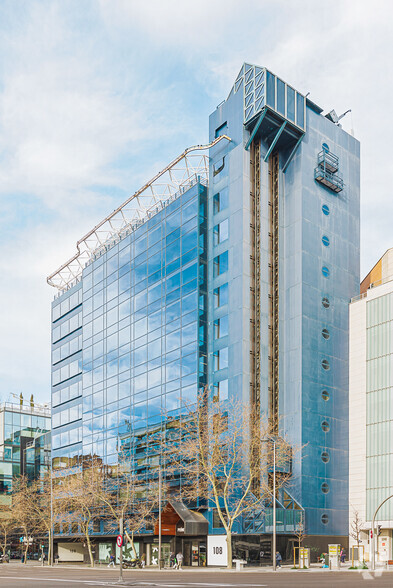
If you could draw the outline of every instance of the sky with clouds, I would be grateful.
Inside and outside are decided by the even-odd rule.
[[[349,132],[352,128],[362,144],[362,276],[393,243],[393,200],[390,192],[393,181],[390,142],[393,132],[391,97],[393,93],[393,49],[391,28],[393,5],[389,0],[332,0],[323,4],[307,0],[199,0],[195,3],[176,0],[0,0],[0,321],[0,401],[12,400],[11,393],[33,394],[43,402],[50,398],[50,303],[55,291],[46,284],[46,276],[74,254],[76,241],[187,146],[208,141],[208,115],[226,97],[244,60],[268,67],[328,111],[334,108],[339,114],[351,107],[353,112],[344,119],[343,126]]]

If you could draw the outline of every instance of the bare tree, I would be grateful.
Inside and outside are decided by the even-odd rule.
[[[295,530],[294,535],[296,536],[298,543],[298,547],[300,548],[302,544],[302,543],[306,537],[305,526],[304,522],[303,520],[298,523],[298,524]]]
[[[121,520],[123,520],[124,526],[124,533],[131,546],[135,558],[137,555],[134,543],[134,534],[138,532],[152,517],[152,511],[158,501],[157,492],[154,492],[154,485],[147,489],[145,482],[142,482],[131,472],[130,463],[123,463],[116,468],[112,467],[110,475],[104,473],[102,484],[96,487],[96,498],[98,503],[102,505],[105,515],[112,527],[119,529]]]
[[[275,442],[276,476],[276,489],[279,490],[287,481],[290,476],[290,463],[292,452],[288,443],[278,435],[266,419],[260,418],[249,405],[238,402],[231,403],[218,401],[209,404],[208,390],[204,389],[195,407],[188,407],[187,414],[171,422],[170,434],[165,443],[165,465],[168,477],[176,478],[176,472],[180,472],[181,480],[180,498],[189,501],[201,500],[215,508],[226,534],[227,548],[227,567],[232,568],[232,532],[235,521],[272,501],[273,458],[272,441]]]
[[[91,462],[89,467],[82,467],[81,471],[70,470],[63,476],[57,479],[56,483],[54,498],[57,508],[56,520],[65,524],[78,524],[87,546],[91,566],[94,567],[94,560],[92,548],[91,537],[92,525],[94,521],[98,517],[100,502],[97,491],[103,484],[104,479],[102,469],[102,464]]]
[[[17,526],[25,537],[24,552],[24,563],[27,563],[27,558],[29,543],[29,538],[42,531],[41,522],[36,516],[35,505],[37,499],[35,490],[28,482],[27,477],[21,476],[13,480],[12,504],[11,508],[12,514],[12,518]]]
[[[32,495],[31,508],[36,518],[37,526],[39,526],[42,532],[48,536],[49,545],[48,552],[48,565],[50,565],[52,553],[51,554],[52,542],[52,521],[52,514],[55,513],[57,504],[53,503],[53,513],[51,507],[51,479],[52,473],[48,470],[42,477],[31,484]]]
[[[360,542],[360,534],[364,527],[364,523],[361,519],[359,514],[359,510],[353,509],[353,518],[351,524],[350,536],[356,541],[356,545],[359,546]]]
[[[2,551],[3,558],[6,554],[10,536],[15,529],[16,525],[15,521],[12,515],[12,511],[10,506],[6,505],[0,507],[0,548]]]

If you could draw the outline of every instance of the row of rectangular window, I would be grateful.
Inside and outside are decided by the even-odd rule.
[[[214,361],[214,371],[217,371],[223,369],[228,368],[228,347],[225,347],[218,350],[214,351],[213,355]]]
[[[80,381],[64,386],[59,389],[54,390],[52,394],[52,406],[54,407],[68,401],[78,397],[82,395],[82,381]]]
[[[367,424],[373,424],[385,421],[393,420],[393,388],[390,387],[366,393],[366,404]]]
[[[196,309],[199,305],[195,283],[195,289],[190,293],[184,295],[176,301],[165,307],[161,307],[152,313],[148,313],[148,309],[145,305],[141,308],[138,307],[143,301],[143,297],[135,301],[131,299],[126,300],[114,308],[105,312],[99,309],[84,319],[84,339],[88,338],[92,335],[87,335],[89,322],[91,323],[93,332],[96,333],[115,324],[122,321],[128,317],[130,318],[126,325],[133,323],[138,333],[140,321],[148,321],[148,331],[151,332],[158,328],[172,323],[176,320],[182,320],[187,325],[189,313],[197,313]],[[139,335],[135,335],[136,338],[146,333]]]
[[[213,263],[213,277],[215,278],[227,272],[228,270],[228,251],[226,251],[221,254],[215,257]]]
[[[54,343],[63,338],[69,334],[73,332],[82,326],[82,313],[80,312],[70,318],[66,320],[60,325],[55,327],[52,332],[52,339],[53,343]]]
[[[50,417],[39,416],[26,414],[22,414],[19,412],[10,411],[6,410],[3,414],[4,414],[4,423],[11,426],[14,431],[20,430],[21,427],[45,428],[49,425],[49,421]]]
[[[83,304],[83,312],[84,322],[91,320],[89,315],[94,311],[94,317],[106,311],[119,308],[119,316],[122,317],[122,315],[126,316],[125,309],[128,307],[125,305],[132,305],[132,301],[140,292],[146,288],[146,284],[142,283],[144,287],[140,290],[136,287],[130,287],[130,282],[128,281],[126,285],[120,280],[118,284],[119,289],[117,295],[115,291],[115,297],[106,302],[106,309],[104,306],[106,297],[104,295],[104,290],[85,300]],[[183,296],[197,287],[197,281],[192,279],[191,283],[184,283],[181,290]],[[141,296],[146,296],[144,291]],[[132,312],[132,308],[130,308],[130,312]]]
[[[388,321],[393,320],[393,292],[379,297],[369,301],[367,301],[367,327],[372,327],[378,324]]]
[[[175,340],[172,342],[167,340],[167,347],[162,339],[158,339],[148,345],[145,345],[135,350],[122,355],[116,350],[97,358],[93,361],[89,360],[83,363],[83,371],[87,372],[91,371],[100,366],[114,362],[119,361],[119,368],[122,372],[126,364],[130,368],[145,365],[145,369],[135,370],[140,372],[149,369],[148,365],[150,364],[156,367],[173,361],[197,352],[196,333],[188,339],[183,338],[183,345],[180,345],[180,340]],[[171,353],[177,351],[179,353]]]
[[[127,321],[124,327],[110,335],[107,334],[104,347],[104,340],[100,340],[92,345],[85,345],[83,351],[83,359],[87,361],[98,358],[104,354],[105,350],[108,353],[121,347],[120,355],[134,348],[137,348],[147,343],[146,335],[149,335],[149,344],[157,339],[175,332],[179,329],[184,328],[192,323],[196,323],[199,311],[195,310],[182,316],[180,312],[177,319],[173,319],[173,313],[166,313],[167,323],[164,316],[159,312],[139,320],[132,324]],[[101,330],[92,329],[95,335]],[[172,309],[180,308],[177,304]],[[196,300],[196,296],[189,300]]]
[[[213,231],[213,245],[216,246],[227,240],[229,237],[229,221],[228,219],[224,219],[224,220],[214,226]]]
[[[91,393],[91,389],[85,388],[83,400],[83,412],[85,412],[102,407],[108,407],[107,411],[114,410],[117,405],[119,409],[129,406],[131,403],[145,402],[153,398],[174,392],[180,396],[181,391],[188,390],[192,387],[196,391],[197,384],[195,374],[190,374],[182,378],[176,379],[169,382],[161,381],[157,387],[142,387],[141,391],[134,395],[133,384],[131,379],[121,382],[117,385],[107,387],[105,393],[102,388]],[[114,408],[110,408],[112,402]]]
[[[218,308],[224,305],[228,304],[228,283],[226,283],[221,285],[221,286],[214,289],[213,292],[214,308]]]
[[[367,359],[370,359],[389,354],[393,352],[393,320],[391,321],[383,322],[367,329]]]
[[[224,188],[213,196],[213,214],[217,214],[228,207],[229,203],[229,193],[228,188]]]
[[[52,314],[52,320],[53,322],[57,320],[62,316],[66,314],[82,303],[82,289],[80,288],[75,292],[66,298],[58,303],[53,305]]]
[[[108,281],[109,276],[116,276],[119,268],[125,267],[127,269],[120,272],[122,275],[128,271],[136,271],[140,265],[145,264],[149,261],[151,266],[156,265],[160,257],[160,267],[169,266],[169,274],[171,270],[170,266],[174,260],[194,249],[198,246],[198,230],[194,222],[192,226],[188,226],[184,228],[189,232],[184,232],[179,229],[170,235],[169,241],[164,244],[160,242],[155,246],[153,250],[143,249],[131,259],[131,251],[129,255],[129,260],[120,266],[114,262],[114,258],[107,262],[107,271],[105,276],[105,264],[101,265],[90,274],[83,278],[83,288],[84,294],[92,288],[101,284],[105,277]],[[165,255],[166,263],[164,261],[164,251]],[[147,267],[144,274],[147,275]]]
[[[54,450],[60,447],[68,446],[69,445],[78,443],[82,441],[82,428],[83,427],[79,426],[65,432],[52,432],[52,449]]]
[[[75,406],[65,409],[60,412],[56,413],[52,415],[52,428],[54,428],[65,425],[71,422],[73,422],[82,418],[82,407],[80,404]]]
[[[168,382],[181,376],[185,376],[195,372],[199,373],[197,365],[190,366],[189,362],[180,364],[176,361],[169,364],[164,365],[148,372],[149,376],[149,386],[153,386],[157,385],[157,380],[160,381],[164,379]],[[103,366],[98,367],[91,371],[86,371],[84,374],[84,385],[89,386],[103,381],[107,378],[111,377],[120,373],[122,366],[119,366],[118,362],[113,362],[106,365],[105,371]],[[146,372],[133,378],[134,384],[134,390],[140,390],[140,382],[146,377]],[[192,357],[192,361],[196,364],[196,358]]]
[[[215,319],[213,323],[214,339],[218,339],[224,337],[228,335],[229,324],[229,320],[228,315],[223,315],[225,316]]]
[[[195,279],[175,289],[165,292],[165,283],[161,283],[146,290],[146,284],[140,293],[135,291],[133,298],[135,311],[150,306],[151,312],[153,312],[180,299],[180,298],[197,289],[197,280]],[[106,291],[108,302],[123,293],[120,279],[120,281],[111,285],[111,292]]]
[[[64,343],[52,351],[52,363],[53,365],[82,350],[82,335],[78,335],[71,340]]]
[[[82,358],[71,362],[66,365],[61,367],[57,369],[52,371],[52,385],[54,386],[79,374],[82,373]]]

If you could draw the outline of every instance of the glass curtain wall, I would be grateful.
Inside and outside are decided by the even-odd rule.
[[[388,294],[367,302],[367,437],[366,441],[367,449],[367,476],[366,480],[367,510],[367,520],[372,519],[375,510],[382,501],[393,493],[393,403],[392,399],[393,383],[393,294]],[[378,516],[380,520],[391,520],[393,516],[393,504],[389,500],[381,509]]]

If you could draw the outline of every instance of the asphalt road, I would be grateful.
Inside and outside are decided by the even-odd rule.
[[[155,587],[160,588],[263,588],[293,588],[316,588],[347,587],[352,588],[373,587],[380,588],[393,586],[393,572],[350,572],[346,571],[338,572],[317,569],[306,571],[293,571],[284,569],[276,572],[254,571],[235,572],[202,570],[169,571],[129,570],[124,572],[124,586],[139,588]],[[119,570],[106,569],[70,568],[56,567],[52,569],[48,567],[44,568],[38,566],[4,564],[0,565],[0,588],[53,588],[100,587],[119,587]]]

